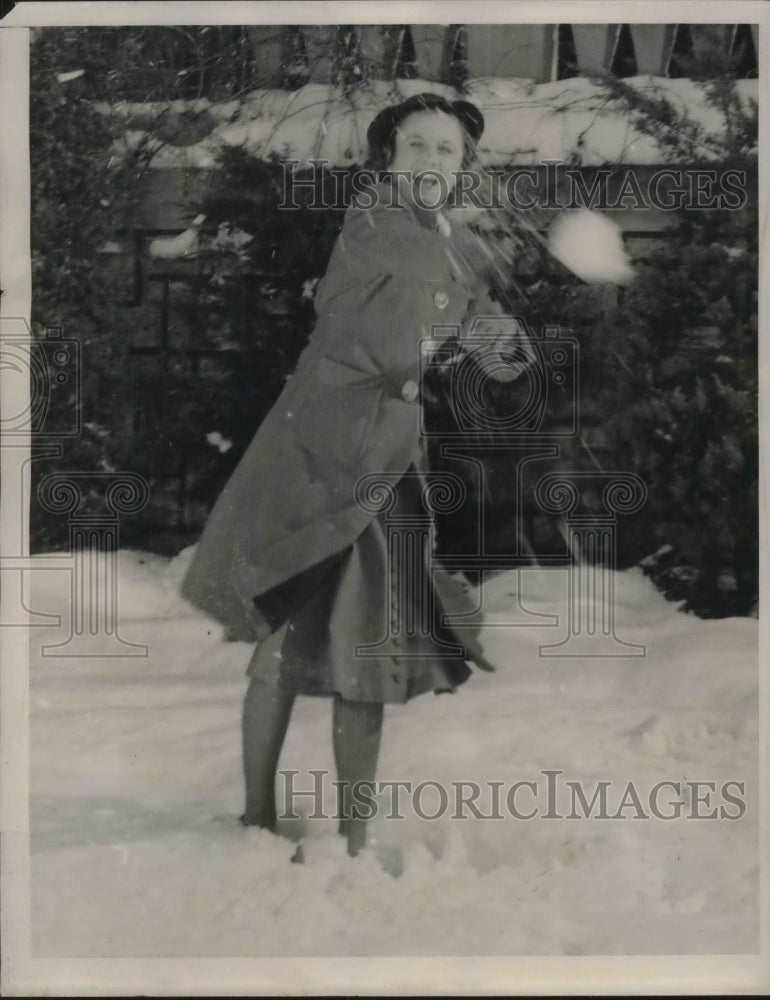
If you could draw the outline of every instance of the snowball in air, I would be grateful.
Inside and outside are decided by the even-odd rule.
[[[549,251],[565,266],[583,280],[589,283],[604,283],[625,284],[633,278],[633,270],[624,248],[620,228],[615,222],[591,210],[582,209],[575,212],[565,213],[558,217],[551,228],[548,243]]]
[[[225,454],[232,446],[232,442],[224,437],[220,432],[217,431],[206,434],[206,441],[213,446],[218,448],[219,452]]]

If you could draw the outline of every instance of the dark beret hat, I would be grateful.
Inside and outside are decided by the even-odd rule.
[[[458,119],[473,141],[477,142],[484,130],[484,117],[480,110],[469,102],[461,100],[450,101],[438,94],[428,92],[415,95],[397,105],[389,106],[378,113],[371,123],[367,131],[367,140],[371,151],[379,151],[386,147],[398,125],[411,114],[428,110],[433,111],[441,111]]]

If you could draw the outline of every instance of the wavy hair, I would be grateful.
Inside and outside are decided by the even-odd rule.
[[[363,168],[373,171],[380,175],[387,175],[389,166],[395,155],[396,133],[398,127],[412,115],[428,111],[441,112],[457,120],[463,134],[463,153],[462,168],[467,169],[476,162],[476,153],[477,139],[473,137],[466,122],[456,106],[472,108],[467,102],[452,102],[438,94],[427,93],[416,95],[394,109],[386,109],[385,116],[391,111],[392,118],[390,122],[381,112],[374,121],[373,126],[380,120],[384,127],[377,129],[370,127],[368,135],[368,154]],[[399,116],[398,109],[404,109],[404,113]]]

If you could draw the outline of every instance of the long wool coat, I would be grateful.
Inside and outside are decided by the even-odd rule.
[[[366,207],[362,198],[352,204],[315,296],[316,326],[293,374],[254,438],[211,512],[181,589],[190,602],[225,625],[227,638],[245,641],[261,640],[272,628],[258,612],[253,601],[350,546],[376,515],[356,503],[356,482],[366,473],[403,473],[419,456],[419,402],[416,392],[420,371],[420,341],[427,337],[450,336],[473,316],[501,311],[452,251],[452,239],[437,229],[434,220],[404,205],[393,207],[389,186],[379,183],[375,207]]]

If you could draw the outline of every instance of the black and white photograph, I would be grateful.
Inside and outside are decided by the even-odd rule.
[[[759,321],[768,187],[763,156],[768,10],[758,3],[594,3],[4,4],[0,30],[0,456],[2,460],[2,922],[5,996],[31,995],[736,993],[770,991],[762,853],[767,827],[761,724],[767,709],[767,631],[759,612],[765,528],[767,355]]]

